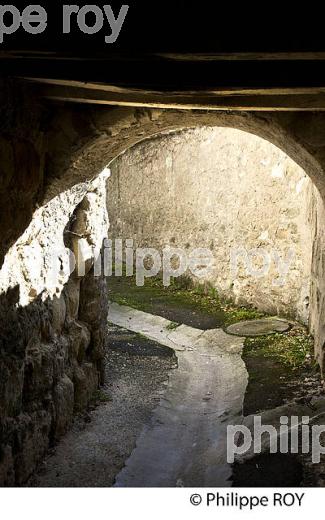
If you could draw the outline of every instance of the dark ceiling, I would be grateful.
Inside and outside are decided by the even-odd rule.
[[[323,28],[323,17],[316,2],[310,2],[302,7],[297,2],[267,3],[262,2],[258,5],[248,2],[236,4],[231,2],[221,4],[215,0],[189,1],[177,0],[173,2],[158,0],[143,2],[139,0],[124,0],[130,7],[119,37],[115,44],[105,44],[105,29],[96,35],[84,35],[76,25],[70,35],[62,35],[62,5],[68,2],[44,2],[40,2],[48,11],[48,26],[43,35],[29,35],[21,29],[13,35],[5,36],[5,42],[0,46],[1,76],[12,76],[52,78],[107,84],[133,88],[160,90],[204,90],[213,88],[230,87],[236,88],[315,87],[325,86],[325,34]],[[123,1],[109,1],[117,15]],[[22,10],[29,2],[13,2]],[[93,0],[94,4],[100,6],[106,3]],[[81,6],[91,3],[82,1],[77,4]]]

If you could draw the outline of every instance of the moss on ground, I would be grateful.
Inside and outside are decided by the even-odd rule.
[[[314,364],[313,355],[313,348],[314,344],[313,339],[308,333],[305,327],[301,326],[296,326],[288,332],[281,334],[277,333],[265,336],[246,338],[244,345],[244,356],[269,358],[293,370],[310,367]]]
[[[255,413],[260,410],[278,406],[295,397],[300,393],[310,392],[309,379],[314,377],[315,381],[312,385],[318,386],[319,371],[314,360],[313,351],[313,340],[304,326],[296,324],[286,333],[246,338],[244,344],[243,359],[249,373],[249,382],[245,397],[244,410],[245,414]],[[230,302],[221,301],[215,288],[207,284],[194,287],[192,281],[185,277],[174,279],[169,287],[163,287],[162,279],[158,276],[146,279],[144,287],[137,287],[134,277],[124,277],[110,279],[110,299],[120,304],[130,306],[148,312],[165,316],[171,321],[170,330],[176,329],[179,323],[185,323],[195,327],[205,328],[201,326],[204,321],[207,328],[225,327],[237,322],[265,317],[267,315],[252,308],[237,306]],[[191,320],[187,322],[189,315]]]
[[[236,306],[230,302],[221,301],[215,288],[209,284],[194,286],[191,280],[187,277],[181,277],[174,279],[169,287],[164,287],[161,276],[146,278],[144,287],[137,287],[135,277],[125,277],[114,277],[110,279],[110,296],[111,300],[121,305],[127,305],[145,312],[152,312],[152,301],[163,299],[165,305],[178,306],[182,306],[185,308],[194,308],[199,312],[205,313],[209,315],[217,317],[221,325],[226,326],[239,321],[261,318],[266,315],[253,308],[241,306]]]
[[[235,305],[231,302],[221,301],[215,288],[208,284],[195,286],[189,278],[184,276],[173,280],[169,287],[165,287],[160,276],[146,278],[144,287],[137,287],[134,277],[112,278],[110,285],[110,299],[122,305],[127,305],[146,312],[152,312],[152,302],[161,301],[164,306],[179,307],[186,309],[194,308],[199,312],[218,317],[220,324],[224,327],[237,322],[265,317],[265,313],[260,312],[253,308]],[[247,338],[244,345],[244,358],[264,358],[272,360],[289,369],[296,370],[313,364],[313,340],[304,326],[296,325],[286,333]],[[176,329],[179,324],[173,321],[170,325],[170,330]]]
[[[107,394],[107,393],[100,389],[98,389],[94,394],[91,401],[91,404],[96,406],[96,405],[109,402],[112,401],[112,397]]]
[[[313,354],[313,339],[308,333],[305,327],[294,326],[289,332],[281,334],[275,334],[246,339],[244,343],[243,358],[249,374],[249,380],[244,403],[244,414],[248,415],[279,406],[297,398],[303,398],[320,395],[321,389],[320,373]]]
[[[175,322],[171,322],[166,328],[168,330],[172,330],[170,331],[174,330],[179,327],[180,324]]]

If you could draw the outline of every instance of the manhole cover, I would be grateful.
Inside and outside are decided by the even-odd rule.
[[[226,332],[233,335],[244,336],[259,336],[271,334],[276,333],[283,333],[289,330],[290,326],[289,322],[280,319],[272,318],[265,318],[263,319],[252,320],[239,322],[231,325],[226,329]]]

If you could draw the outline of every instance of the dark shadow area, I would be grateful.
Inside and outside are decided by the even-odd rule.
[[[303,474],[302,466],[297,457],[297,456],[286,454],[261,454],[241,464],[237,463],[233,465],[232,487],[297,487],[301,485]]]
[[[271,351],[272,346],[268,352],[267,338],[259,338],[261,346],[255,349],[249,347],[249,340],[246,340],[242,356],[246,366],[249,376],[248,385],[245,395],[243,411],[244,416],[255,414],[268,409],[276,408],[293,400],[304,401],[308,402],[311,398],[320,396],[322,392],[320,373],[311,356],[304,361],[300,361],[297,367],[285,363],[285,361],[279,362],[279,355]],[[282,335],[283,341],[288,340],[288,348],[290,348],[290,332]]]
[[[175,364],[177,360],[174,350],[168,347],[164,346],[141,335],[115,326],[111,326],[108,341],[109,345],[109,349],[117,352],[126,354],[131,356],[157,357],[162,358],[174,358]]]

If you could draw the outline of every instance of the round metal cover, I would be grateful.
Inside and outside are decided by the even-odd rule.
[[[264,318],[260,319],[238,322],[227,327],[226,332],[233,335],[248,337],[260,336],[277,333],[284,333],[290,329],[290,323],[285,320],[283,320],[276,318]]]

